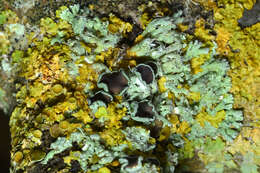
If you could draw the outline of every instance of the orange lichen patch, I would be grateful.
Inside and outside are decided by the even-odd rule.
[[[126,55],[128,58],[133,57],[137,57],[136,52],[131,52],[129,48],[128,50],[127,48]]]
[[[109,31],[113,33],[117,33],[118,32],[123,34],[123,36],[126,36],[127,33],[131,32],[133,28],[131,24],[127,22],[125,22],[120,19],[114,15],[112,14],[110,14],[109,18],[110,24],[108,26]]]
[[[179,128],[178,127],[176,132],[179,134],[183,134],[183,135],[188,133],[192,130],[191,129],[188,122],[184,121],[180,123]]]
[[[220,137],[216,137],[216,139],[206,138],[205,141],[203,148],[200,149],[203,151],[198,152],[198,155],[201,160],[205,165],[209,165],[212,162],[216,162],[217,164],[216,168],[217,167],[220,167],[224,165],[226,165],[229,167],[236,167],[235,163],[231,160],[229,160],[225,159],[225,155],[226,153],[224,151],[226,145]]]
[[[137,64],[135,60],[130,60],[129,63],[130,68],[131,67],[135,67]]]
[[[7,35],[3,34],[5,33],[0,32],[0,54],[4,54],[8,53],[8,48],[10,45],[10,41],[8,39]]]
[[[70,164],[72,160],[78,160],[81,153],[79,152],[81,151],[70,151],[70,152],[69,156],[64,157],[63,160],[64,158],[64,163],[69,164],[67,165],[72,165]]]
[[[63,6],[61,6],[61,8],[60,6],[58,10],[56,10],[56,17],[59,18],[60,18],[60,16],[61,12],[67,9],[69,7]]]
[[[68,135],[72,133],[73,132],[77,131],[78,128],[82,128],[82,124],[80,123],[71,123],[66,120],[64,120],[60,122],[59,125],[59,129],[62,133],[63,134]]]
[[[94,10],[95,6],[94,4],[89,4],[88,8],[91,10]]]
[[[194,156],[194,144],[193,142],[186,139],[185,138],[185,142],[184,147],[183,147],[180,149],[179,150],[180,156],[180,160],[188,159],[189,158],[193,158]]]
[[[107,128],[111,128],[115,127],[116,128],[120,128],[122,126],[122,122],[119,120],[121,120],[123,116],[125,116],[127,109],[125,107],[121,109],[120,109],[116,107],[117,103],[115,102],[113,102],[109,104],[107,108],[105,107],[100,107],[95,114],[95,117],[100,118],[102,117],[105,118],[105,127]]]
[[[38,98],[42,98],[44,92],[45,93],[51,86],[49,85],[45,85],[39,81],[38,80],[36,81],[31,85],[29,89],[30,93],[30,96],[36,98],[36,99]]]
[[[170,119],[168,120],[172,123],[171,132],[172,133],[177,133],[183,135],[184,135],[190,132],[191,130],[189,123],[185,121],[181,122],[180,121],[177,115],[170,115],[168,119]]]
[[[8,24],[12,24],[19,23],[19,19],[15,12],[14,12],[10,10],[6,10],[1,13],[1,14],[5,16],[5,23]]]
[[[140,18],[141,25],[144,30],[146,27],[152,20],[149,16],[148,13],[143,13],[141,17]]]
[[[109,118],[110,122],[105,125],[108,128],[115,126],[117,128],[121,127],[122,126],[122,122],[119,120],[123,119],[121,118],[125,116],[127,109],[125,107],[122,109],[120,109],[116,108],[116,104],[112,104],[111,106],[108,106]]]
[[[258,33],[260,32],[260,24],[258,23],[248,28],[242,29],[238,26],[238,19],[242,17],[244,8],[251,9],[255,1],[238,1],[227,3],[222,0],[217,2],[219,6],[224,5],[224,8],[214,8],[214,17],[216,21],[216,26],[215,24],[214,29],[220,33],[218,47],[223,47],[227,42],[229,46],[229,49],[218,49],[220,53],[228,51],[228,55],[227,57],[231,63],[231,70],[229,73],[232,79],[232,87],[231,92],[234,94],[235,108],[244,108],[245,121],[251,124],[255,124],[254,122],[258,121],[260,116],[259,101],[260,93],[258,89],[257,89],[260,84],[260,68],[259,70],[260,64],[259,63],[260,51],[259,47],[260,43],[260,38]],[[229,35],[228,40],[226,40],[227,35]]]
[[[90,46],[84,42],[81,41],[80,43],[83,48],[89,53],[93,52],[92,51],[92,47],[91,49],[92,46]]]
[[[58,121],[58,122],[64,119],[64,118],[63,114],[57,113],[55,109],[47,107],[47,108],[44,109],[43,112],[44,117],[48,122],[53,123],[56,121]]]
[[[92,121],[93,119],[89,114],[88,112],[81,110],[79,110],[79,111],[71,115],[73,116],[77,119],[80,120],[85,124],[86,124]]]
[[[87,112],[91,112],[89,106],[88,107],[88,102],[83,90],[79,91],[74,92],[74,96],[76,99],[78,107],[79,107],[83,110],[81,111]]]
[[[103,167],[99,169],[97,173],[111,173],[110,169],[106,167]]]
[[[193,101],[198,102],[200,99],[200,93],[198,92],[190,92],[188,98],[192,100]]]
[[[67,56],[69,51],[67,47],[65,46],[59,46],[53,47],[48,49],[47,45],[44,44],[49,44],[47,39],[47,41],[43,44],[37,43],[39,47],[40,52],[36,49],[29,49],[27,53],[29,57],[24,58],[23,63],[24,69],[26,69],[26,71],[24,71],[22,75],[28,79],[32,79],[32,80],[39,77],[43,83],[54,83],[54,81],[65,78],[64,77],[64,73],[62,69],[65,65],[64,61],[63,60],[64,56]],[[48,59],[48,61],[45,60]],[[63,54],[65,55],[60,55]]]
[[[62,121],[59,123],[59,127],[62,129],[68,129],[70,125],[70,123],[69,122],[65,120],[66,121]]]
[[[210,115],[205,112],[205,110],[201,111],[196,117],[196,121],[198,121],[203,128],[205,126],[205,122],[208,121],[213,127],[218,128],[219,123],[221,123],[225,118],[225,111],[223,110],[216,113],[216,115]]]
[[[108,112],[106,107],[102,106],[100,107],[99,107],[95,114],[96,119],[97,118],[106,117],[108,116]]]
[[[195,30],[194,35],[200,39],[205,42],[212,42],[210,41],[214,40],[214,36],[209,33],[210,30],[209,29],[205,29],[205,20],[202,18],[201,18],[197,20],[195,24],[195,28],[196,26]]]
[[[260,133],[260,129],[255,128],[255,129],[244,127],[241,132],[239,136],[231,143],[229,143],[229,145],[227,149],[232,155],[238,154],[242,154],[243,156],[250,152],[253,153],[254,153],[254,160],[256,164],[260,165],[260,158],[258,157],[256,157],[260,155],[260,142],[259,137]]]
[[[218,28],[216,32],[217,32],[216,43],[217,41],[218,46],[217,51],[220,53],[224,55],[227,55],[230,50],[230,48],[228,46],[228,42],[230,38],[230,36],[231,34],[227,31],[222,28]]]
[[[76,109],[77,107],[77,103],[75,98],[70,98],[69,100],[59,103],[54,107],[55,111],[55,112],[60,113],[64,113],[66,111],[71,111]]]
[[[117,160],[116,160],[111,163],[112,164],[110,165],[115,167],[120,165],[119,161]]]
[[[143,35],[139,35],[135,38],[135,42],[136,44],[143,40],[144,36],[143,38]]]
[[[173,104],[175,101],[175,97],[174,93],[173,93],[169,91],[168,93],[168,97],[171,101],[172,99]]]
[[[59,94],[60,93],[64,90],[63,89],[62,85],[58,84],[57,84],[53,86],[52,89],[55,94]]]
[[[49,34],[53,36],[55,36],[56,35],[58,30],[58,26],[52,19],[47,17],[48,18],[42,18],[40,22],[40,26],[41,26],[40,28],[42,33],[45,34]]]
[[[55,138],[57,138],[59,136],[63,134],[61,129],[60,128],[58,124],[54,124],[54,125],[50,127],[49,131],[51,136]]]
[[[160,132],[160,136],[158,140],[159,141],[167,140],[169,137],[171,133],[171,128],[167,126],[163,128]]]
[[[34,137],[39,138],[41,138],[42,134],[41,130],[34,130],[32,133]]]
[[[62,72],[61,73],[61,68],[59,62],[59,56],[57,55],[55,55],[53,56],[51,61],[46,61],[44,62],[46,63],[42,64],[40,72],[42,75],[42,80],[49,83],[53,82],[53,80],[59,79]]]
[[[115,66],[118,62],[116,61],[118,61],[120,49],[118,48],[110,48],[106,51],[102,52],[98,55],[96,56],[96,60],[99,61],[104,62],[102,63],[106,62],[109,68],[111,69],[111,67]]]
[[[169,120],[172,124],[173,125],[171,129],[171,133],[176,133],[178,127],[180,123],[180,122],[177,115],[170,115],[168,119],[169,119]]]
[[[90,64],[82,64],[82,65],[79,69],[79,75],[80,73],[79,77],[76,78],[78,82],[82,83],[86,83],[87,81],[91,81],[96,82],[98,78],[98,75],[97,72],[95,71],[96,70],[92,68]]]
[[[206,60],[208,60],[209,56],[210,55],[200,55],[199,57],[195,57],[191,59],[191,64],[192,72],[195,74],[199,73],[197,72],[202,72],[201,65],[203,65]]]
[[[23,153],[19,151],[15,153],[14,157],[14,161],[18,163],[23,159]]]
[[[182,24],[178,24],[178,28],[183,32],[189,29],[189,26],[187,25]]]
[[[106,141],[106,144],[113,147],[113,146],[117,146],[124,143],[124,139],[125,139],[124,135],[121,131],[116,128],[112,128],[110,129],[105,129],[104,131],[100,132],[100,135],[102,139]]]
[[[194,0],[192,1],[197,2],[201,5],[204,6],[206,10],[211,10],[216,7],[216,2],[213,0]]]

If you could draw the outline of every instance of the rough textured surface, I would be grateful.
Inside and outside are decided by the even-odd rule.
[[[0,83],[0,107],[13,114],[10,121],[12,142],[11,160],[13,172],[82,172],[86,170],[90,172],[161,172],[254,172],[259,171],[259,139],[258,106],[259,62],[259,41],[258,37],[259,23],[241,26],[248,10],[252,14],[257,8],[257,4],[253,7],[255,1],[212,1],[195,0],[179,1],[112,1],[86,1],[65,3],[58,1],[16,0],[12,1],[1,1],[0,24],[0,45],[1,78],[4,82]],[[34,7],[45,7],[39,10]]]
[[[249,27],[259,22],[260,20],[260,1],[258,0],[257,0],[253,7],[249,10],[245,9],[243,14],[242,19],[241,17],[238,21],[239,24],[242,28]]]

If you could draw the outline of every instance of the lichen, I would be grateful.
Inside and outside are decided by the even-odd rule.
[[[199,160],[207,172],[223,172],[233,170],[244,172],[257,172],[259,160],[257,156],[259,130],[247,127],[256,124],[257,116],[257,89],[248,90],[257,83],[257,38],[253,39],[259,28],[259,23],[244,29],[239,28],[237,21],[242,16],[243,6],[248,9],[252,7],[252,2],[201,1],[195,0],[182,2],[183,10],[177,10],[178,4],[171,1],[142,4],[138,9],[138,13],[121,16],[116,13],[105,14],[97,14],[96,3],[87,5],[79,4],[59,7],[55,16],[44,17],[34,26],[22,23],[12,11],[5,11],[0,13],[0,50],[1,72],[6,79],[17,73],[18,78],[15,84],[17,105],[14,110],[10,120],[12,143],[12,172],[24,171],[71,172],[76,166],[78,171],[107,173],[112,172],[172,172],[186,165],[186,161],[192,159]],[[208,21],[207,15],[213,18],[213,14],[207,13],[189,20],[190,10],[193,14],[192,7],[203,7],[201,14],[213,7],[215,23]],[[8,94],[0,84],[0,108],[7,107],[5,101]],[[17,8],[28,6],[28,10],[35,5],[33,0],[21,5],[15,0]],[[242,160],[236,160],[237,155],[242,155]],[[53,166],[55,162],[62,167]],[[245,112],[241,111],[241,106],[245,108]]]

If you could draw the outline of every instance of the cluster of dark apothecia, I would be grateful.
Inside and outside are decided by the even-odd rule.
[[[115,95],[123,96],[123,101],[122,105],[128,107],[128,112],[131,118],[132,119],[139,122],[148,123],[154,122],[154,121],[159,114],[157,112],[155,107],[152,102],[157,101],[156,96],[158,89],[156,77],[158,76],[158,67],[156,62],[148,61],[150,62],[140,64],[126,72],[124,70],[114,71],[100,75],[100,77],[97,84],[99,88],[104,89],[95,93],[89,100],[90,106],[95,113],[96,104],[102,105],[102,104],[107,106],[107,104],[113,101]]]

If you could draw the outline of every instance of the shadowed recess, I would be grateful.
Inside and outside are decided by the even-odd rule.
[[[158,68],[156,63],[151,61],[150,61],[145,64],[149,65],[151,67],[154,73],[154,75],[156,75],[158,71]]]
[[[137,71],[141,74],[142,80],[143,80],[148,84],[152,83],[154,78],[154,76],[152,68],[150,66],[143,64],[141,64],[136,67]]]
[[[100,92],[97,92],[94,96],[90,98],[91,104],[94,102],[99,100],[105,102],[103,103],[109,104],[113,99],[113,97],[107,93],[106,93],[102,91],[98,91]]]
[[[9,172],[10,162],[10,141],[9,123],[9,116],[4,114],[3,110],[0,109],[0,136],[2,143],[1,141],[0,148],[0,154],[1,152],[0,158],[0,162],[1,172]]]
[[[118,71],[120,72],[115,72],[107,74],[104,74],[101,79],[100,82],[100,83],[104,83],[107,84],[107,85],[109,92],[113,94],[114,95],[120,94],[128,85],[128,80],[125,76],[122,71]]]
[[[127,164],[126,168],[132,168],[137,166],[138,164],[138,156],[131,156],[126,158],[128,161],[128,166]]]
[[[153,110],[153,106],[151,106],[147,103],[149,102],[142,102],[138,103],[138,108],[135,116],[145,118],[152,118],[150,119],[154,118],[155,114]]]

